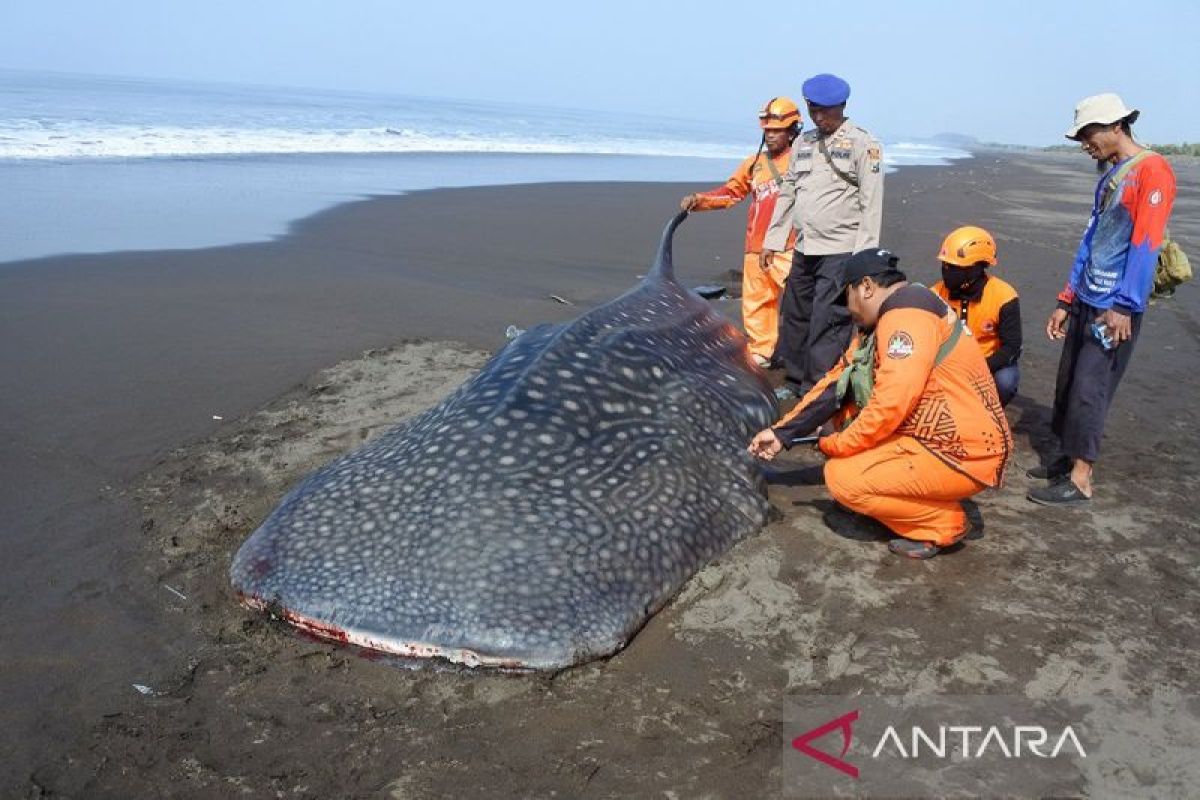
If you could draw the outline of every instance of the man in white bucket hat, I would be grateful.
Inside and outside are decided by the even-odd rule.
[[[1066,137],[1079,142],[1086,153],[1108,166],[1095,191],[1092,213],[1081,241],[1068,280],[1046,325],[1047,336],[1064,342],[1056,384],[1052,429],[1061,441],[1062,457],[1028,472],[1031,477],[1051,480],[1049,485],[1030,491],[1027,498],[1041,504],[1067,506],[1088,504],[1092,495],[1092,470],[1099,453],[1106,413],[1132,353],[1151,291],[1157,257],[1176,192],[1175,177],[1166,159],[1136,143],[1131,128],[1140,111],[1128,108],[1119,96],[1108,92],[1079,101]]]
[[[1076,105],[1073,124],[1066,133],[1066,138],[1081,142],[1080,134],[1088,125],[1109,126],[1124,122],[1128,124],[1124,127],[1128,131],[1140,115],[1140,110],[1127,108],[1120,96],[1113,93],[1106,93],[1085,98]],[[1084,150],[1089,149],[1084,143]]]

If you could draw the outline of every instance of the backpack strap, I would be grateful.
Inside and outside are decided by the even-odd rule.
[[[1135,165],[1154,152],[1148,149],[1144,149],[1130,158],[1126,162],[1116,169],[1106,178],[1099,206],[1101,211],[1106,211],[1109,207],[1118,187]]]

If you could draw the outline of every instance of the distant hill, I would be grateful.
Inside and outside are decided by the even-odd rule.
[[[938,145],[969,150],[974,147],[978,147],[982,144],[976,137],[965,134],[949,132],[942,132],[931,137],[927,140]]]
[[[966,134],[953,132],[943,132],[922,140],[936,145],[974,152],[999,150],[1006,151],[1028,151],[1037,150],[1042,148],[1028,145],[983,141],[974,136]]]
[[[999,150],[1010,151],[1027,151],[1041,149],[1034,146],[983,141],[972,135],[953,132],[943,132],[929,137],[923,137],[916,140],[939,146],[974,152]]]

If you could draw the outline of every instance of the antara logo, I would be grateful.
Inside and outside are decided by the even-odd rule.
[[[793,747],[807,755],[856,779],[860,776],[858,768],[842,759],[848,750],[853,738],[853,723],[859,719],[859,712],[856,710],[830,721],[795,738],[792,743]],[[837,728],[842,731],[843,744],[839,758],[816,749],[809,744],[812,740],[821,738]]]
[[[1078,737],[1069,725],[1056,735],[1039,725],[1017,725],[1009,727],[973,725],[942,725],[928,729],[913,725],[904,738],[894,725],[887,725],[870,755],[871,759],[892,756],[902,759],[917,759],[923,756],[944,759],[982,759],[990,753],[1009,759],[1030,755],[1041,758],[1056,758],[1065,751],[1083,758],[1087,755]],[[859,720],[859,711],[855,710],[827,722],[793,739],[793,748],[818,761],[856,779],[860,776],[859,768],[844,759],[853,741],[853,724]],[[814,747],[813,742],[839,729],[842,735],[842,748],[837,756]]]

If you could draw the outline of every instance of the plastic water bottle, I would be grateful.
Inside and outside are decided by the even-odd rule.
[[[1116,348],[1116,342],[1108,332],[1106,323],[1093,322],[1091,326],[1091,333],[1099,342],[1106,351]]]

